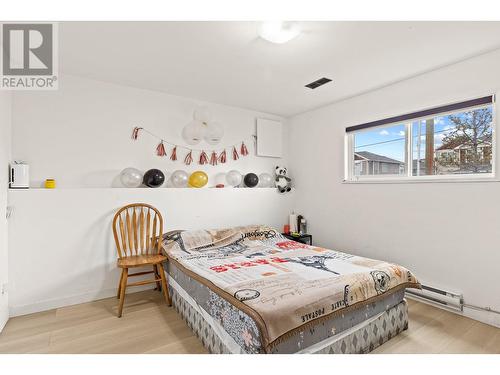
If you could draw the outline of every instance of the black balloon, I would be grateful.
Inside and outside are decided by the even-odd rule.
[[[244,182],[245,186],[253,188],[252,187],[258,186],[259,180],[258,176],[254,173],[247,173],[244,178]]]
[[[149,169],[144,175],[143,182],[146,186],[154,188],[159,187],[163,184],[165,180],[165,176],[161,170],[155,169]]]

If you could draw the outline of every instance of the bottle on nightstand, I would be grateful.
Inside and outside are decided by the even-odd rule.
[[[305,218],[302,218],[300,224],[300,229],[299,227],[300,234],[307,234],[307,223]]]

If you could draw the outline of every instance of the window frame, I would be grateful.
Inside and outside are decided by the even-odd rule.
[[[497,181],[496,176],[497,157],[496,126],[496,104],[495,95],[492,95],[493,99],[491,103],[465,107],[460,110],[454,110],[437,113],[430,116],[424,116],[412,118],[405,121],[398,121],[370,127],[345,133],[344,151],[344,178],[343,182],[348,183],[401,183],[424,182],[452,182]],[[485,108],[489,106],[492,108],[492,120],[491,124],[492,130],[492,173],[486,173],[457,174],[443,175],[433,175],[413,176],[412,172],[413,168],[409,161],[413,159],[413,122],[434,118],[467,111],[474,109]],[[406,175],[362,175],[356,176],[354,173],[354,140],[355,134],[367,131],[372,131],[378,129],[382,129],[398,125],[405,125],[405,162]]]

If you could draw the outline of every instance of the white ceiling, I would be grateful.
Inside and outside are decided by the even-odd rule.
[[[302,22],[302,35],[283,45],[272,44],[257,37],[258,22],[63,22],[59,28],[60,50],[60,70],[65,73],[121,84],[160,91],[175,95],[262,111],[285,116],[289,116],[349,97],[500,47],[500,22]],[[324,76],[334,80],[330,83],[313,91],[303,86]]]

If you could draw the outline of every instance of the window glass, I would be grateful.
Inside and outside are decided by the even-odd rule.
[[[352,132],[348,136],[352,137],[352,169],[350,173],[350,179],[358,179],[367,176],[401,176],[408,177],[437,176],[484,175],[493,173],[493,106],[489,104],[484,106],[461,110],[453,113],[446,113],[428,118],[413,120],[400,124],[375,127]]]
[[[405,175],[406,128],[404,124],[399,125],[376,128],[355,133],[354,138],[354,176],[380,175]]]
[[[412,122],[412,140],[413,157],[412,176],[435,175],[448,175],[486,173],[492,173],[492,107],[488,107]]]

